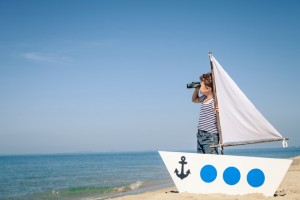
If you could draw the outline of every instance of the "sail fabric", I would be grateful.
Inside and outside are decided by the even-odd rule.
[[[267,140],[278,139],[283,138],[281,134],[274,128],[256,108],[245,95],[227,73],[214,57],[210,54],[210,58],[213,64],[213,66],[216,88],[216,92],[218,103],[220,124],[223,143],[221,145],[231,144],[245,142],[251,142],[263,140]]]

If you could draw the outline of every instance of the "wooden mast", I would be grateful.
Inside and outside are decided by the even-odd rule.
[[[211,71],[213,83],[213,90],[214,100],[214,104],[215,108],[218,107],[218,101],[216,93],[216,86],[215,82],[214,71],[213,64],[211,56],[212,56],[212,52],[209,52],[209,56],[211,68]],[[219,136],[219,141],[220,139],[219,143],[221,144],[217,146],[220,146],[221,150],[221,154],[224,155],[223,139],[222,136],[221,128],[220,123],[219,112],[216,112],[217,125]]]

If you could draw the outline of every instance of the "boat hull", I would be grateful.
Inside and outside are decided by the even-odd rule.
[[[197,193],[202,194],[221,193],[231,195],[241,195],[253,193],[261,193],[267,196],[273,196],[285,175],[293,160],[285,159],[264,158],[256,157],[235,156],[204,154],[177,152],[172,152],[158,151],[163,160],[179,192]]]

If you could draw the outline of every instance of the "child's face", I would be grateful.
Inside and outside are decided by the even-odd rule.
[[[211,91],[211,88],[205,85],[204,82],[199,83],[201,84],[200,91],[200,93],[207,96],[207,95],[211,93],[212,89]]]

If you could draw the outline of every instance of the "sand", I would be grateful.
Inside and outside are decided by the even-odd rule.
[[[141,194],[131,195],[115,198],[112,200],[255,200],[259,199],[260,200],[266,200],[270,199],[277,200],[300,200],[300,156],[292,158],[293,162],[283,180],[276,193],[273,197],[267,197],[262,194],[237,195],[212,194],[207,195],[199,194],[182,193],[178,193],[176,187],[161,189],[153,191],[149,191]]]

